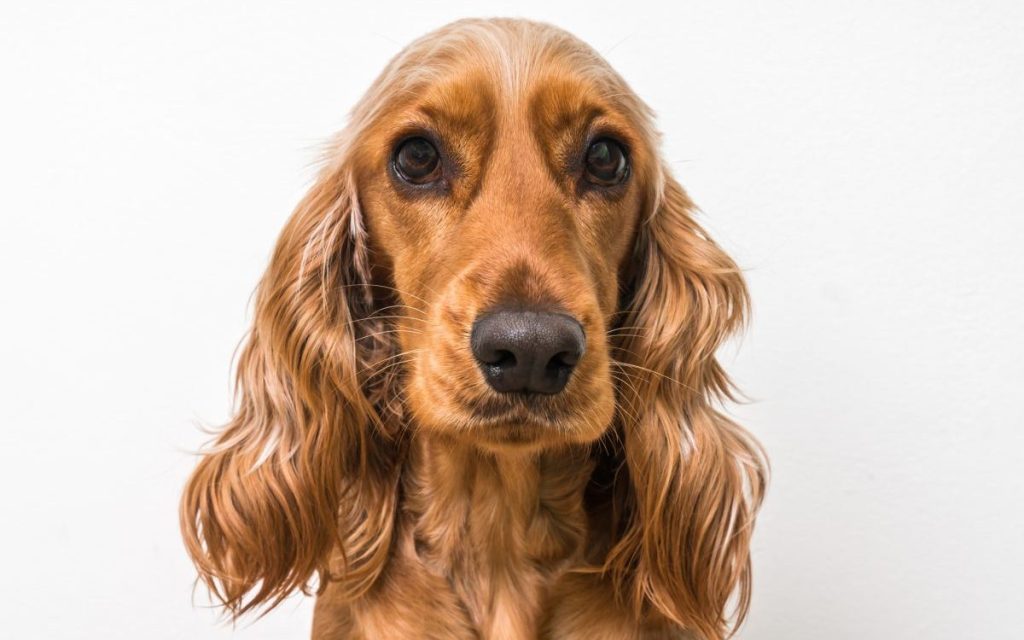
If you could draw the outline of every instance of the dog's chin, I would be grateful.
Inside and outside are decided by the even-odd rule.
[[[588,417],[580,416],[578,421],[569,420],[552,423],[527,413],[511,412],[507,416],[482,418],[478,417],[467,419],[467,427],[456,434],[458,438],[486,450],[494,452],[513,451],[524,452],[557,449],[568,446],[585,444],[599,437],[605,429],[580,429],[580,423],[588,424]]]
[[[454,401],[444,402],[435,396],[432,402],[416,393],[417,385],[413,384],[409,394],[411,412],[422,430],[446,435],[493,452],[510,451],[528,452],[589,443],[599,438],[611,424],[614,412],[613,404],[598,397],[585,402],[580,398],[557,396],[524,396],[516,394],[466,394]]]
[[[558,432],[550,426],[526,417],[511,417],[501,420],[487,420],[473,426],[461,435],[471,443],[484,449],[497,452],[504,451],[533,451],[557,447],[565,444],[569,441],[564,434]]]

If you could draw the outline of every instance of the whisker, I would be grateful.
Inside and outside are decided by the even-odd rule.
[[[378,288],[394,292],[407,297],[414,298],[429,306],[431,302],[413,294],[388,285],[373,283],[353,283],[351,284],[339,285],[343,288],[361,288],[363,287]]]
[[[425,350],[423,349],[409,349],[390,356],[373,364],[380,365],[388,361],[410,355],[414,355]]]
[[[617,400],[622,400],[622,402],[617,401],[616,404],[618,408],[626,413],[634,422],[639,423],[640,419],[633,401],[620,396]],[[612,377],[616,381],[629,386],[633,393],[633,397],[638,399],[639,395],[634,385],[628,380],[613,374]]]
[[[644,334],[626,333],[619,333],[617,334],[609,334],[608,337],[613,339],[618,338],[644,338],[648,337]]]
[[[616,372],[612,371],[610,375],[616,380],[627,385],[632,394],[635,399],[639,400],[641,395],[638,388],[632,379],[623,372]]]
[[[640,360],[642,359],[642,355],[632,350],[620,345],[613,345],[613,348],[618,351],[628,354]]]
[[[624,315],[632,314],[636,310],[630,309],[622,309],[624,310],[617,311],[606,315],[607,318],[611,318]]]
[[[377,337],[388,334],[407,333],[419,335],[423,335],[423,332],[418,330],[397,328],[384,330],[365,335],[358,338],[354,341],[359,342],[368,339]]]
[[[357,375],[372,371],[368,378],[372,378],[387,370],[391,366],[404,363],[411,361],[411,357],[424,350],[422,349],[411,349],[394,354],[378,361],[367,363],[357,371]],[[402,359],[409,357],[409,360]]]
[[[377,377],[391,372],[391,370],[414,361],[414,354],[409,354],[405,359],[399,360],[395,360],[383,366],[374,367],[372,366],[361,369],[359,373],[370,372],[366,377],[367,380],[372,380]]]
[[[425,324],[430,325],[430,324],[427,320],[410,316],[396,315],[385,315],[381,316],[371,315],[361,318],[355,318],[351,320],[353,323],[358,322],[363,322],[375,320],[404,319],[412,320],[425,323]]]
[[[623,373],[610,372],[610,374],[613,379],[626,385],[627,385],[635,398],[639,399],[640,393],[634,383]]]
[[[675,383],[688,390],[697,393],[698,390],[672,377],[642,366],[634,364],[621,362],[616,360],[611,360],[612,364],[620,366],[635,368],[659,377],[665,380]]]
[[[642,331],[647,328],[639,325],[630,325],[628,326],[615,327],[606,331],[606,334],[612,335],[624,331],[640,330]]]
[[[424,311],[414,306],[402,304],[393,304],[374,310],[370,317],[372,317],[375,315],[387,310],[399,308],[404,308],[412,310],[425,316],[429,315]]]
[[[391,396],[386,404],[382,409],[382,413],[388,413],[393,412],[392,406],[397,399],[400,405],[404,405],[405,401],[404,394],[404,390],[398,388],[398,391]]]

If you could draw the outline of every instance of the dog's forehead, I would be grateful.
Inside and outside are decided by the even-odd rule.
[[[603,78],[596,78],[585,69],[575,68],[567,61],[549,57],[536,60],[514,73],[517,79],[513,82],[502,81],[501,73],[507,73],[496,60],[468,59],[464,64],[449,65],[442,74],[438,74],[411,93],[416,96],[411,106],[413,110],[453,130],[464,131],[478,130],[482,125],[493,126],[503,123],[533,131],[537,136],[568,130],[579,130],[598,117],[607,116],[628,125],[632,111],[621,104],[622,88],[612,88]]]
[[[438,141],[462,157],[482,159],[503,148],[516,147],[516,142],[531,138],[530,147],[545,153],[551,166],[564,164],[565,155],[599,134],[619,139],[630,151],[634,166],[642,170],[658,145],[652,113],[616,71],[594,49],[567,33],[547,26],[516,21],[474,22],[454,24],[412,43],[391,61],[354,111],[351,131],[360,139],[374,142],[369,147],[375,159],[384,158],[397,141],[414,133],[432,133]]]

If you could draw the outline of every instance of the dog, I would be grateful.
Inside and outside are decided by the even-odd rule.
[[[231,616],[272,608],[293,592],[317,593],[312,638],[555,639],[726,638],[743,621],[751,594],[750,539],[767,480],[767,462],[759,443],[719,410],[736,392],[714,353],[724,339],[744,324],[750,302],[739,268],[695,221],[695,207],[660,156],[652,112],[595,50],[559,28],[523,20],[471,20],[452,23],[412,43],[392,60],[355,108],[347,128],[330,144],[317,179],[286,224],[257,290],[252,329],[237,362],[237,411],[201,457],[184,490],[180,513],[184,540],[202,580]]]

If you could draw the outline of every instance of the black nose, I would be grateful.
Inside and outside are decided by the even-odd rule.
[[[538,311],[498,310],[481,315],[474,324],[471,334],[471,348],[489,385],[497,391],[549,394],[555,394],[563,389],[585,349],[585,338],[582,325],[566,314]]]

